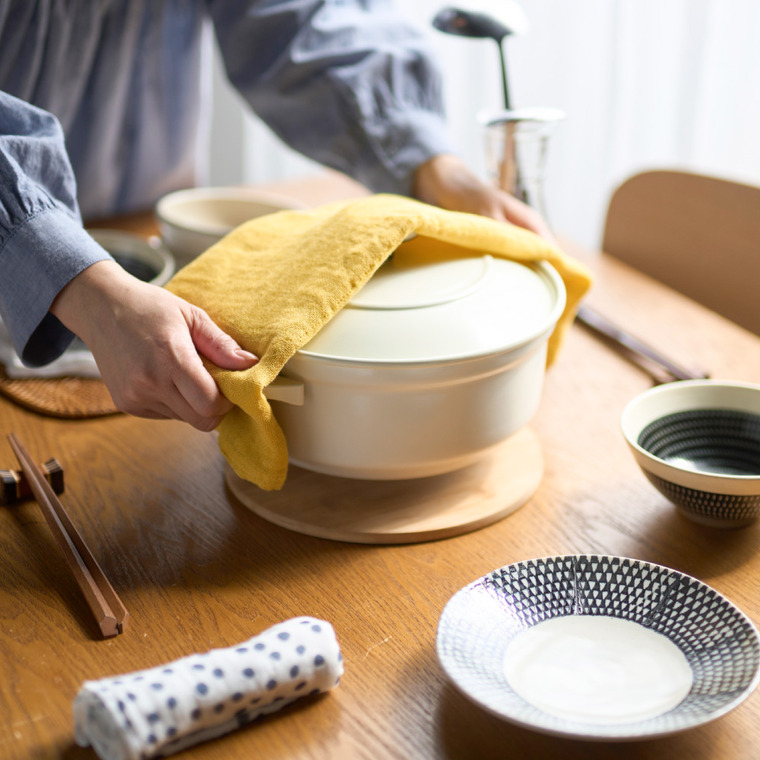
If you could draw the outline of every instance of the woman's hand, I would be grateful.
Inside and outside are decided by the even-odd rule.
[[[546,223],[536,211],[513,196],[494,186],[481,181],[457,156],[443,154],[435,157],[420,166],[416,172],[412,190],[415,197],[424,202],[450,210],[473,213],[492,218],[499,221],[509,222],[537,233],[552,243],[556,242]]]
[[[149,418],[168,418],[182,420],[202,431],[212,431],[233,406],[222,394],[201,360],[201,355],[223,369],[245,370],[258,362],[257,357],[243,349],[217,326],[204,311],[163,289],[134,278],[113,261],[101,261],[92,265],[71,281],[58,295],[50,310],[67,327],[84,341],[94,356],[102,377],[118,409],[132,415]]]

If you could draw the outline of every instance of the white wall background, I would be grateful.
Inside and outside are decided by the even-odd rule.
[[[546,196],[550,221],[557,232],[587,246],[598,246],[609,193],[627,176],[641,170],[660,167],[688,169],[760,185],[760,2],[756,0],[519,0],[531,26],[525,35],[508,37],[506,47],[513,107],[554,106],[568,114],[555,132],[549,150]],[[496,44],[489,40],[472,40],[441,34],[429,22],[446,0],[405,0],[403,6],[413,22],[429,30],[444,70],[448,114],[452,132],[463,156],[478,173],[485,177],[482,140],[475,116],[481,109],[501,107],[501,85]],[[319,168],[281,145],[256,118],[248,114],[217,71],[214,77],[215,115],[211,133],[210,183],[261,182],[316,173]],[[476,0],[462,0],[460,8]]]

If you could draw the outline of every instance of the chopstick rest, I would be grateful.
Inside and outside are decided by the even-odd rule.
[[[6,469],[0,469],[0,505],[10,505],[23,500],[33,495],[28,480],[22,470]],[[51,458],[38,466],[45,479],[49,483],[55,494],[61,494],[64,490],[64,471],[61,465],[55,458]]]
[[[172,754],[204,741],[221,736],[265,714],[273,713],[303,696],[328,691],[337,685],[343,672],[343,658],[331,623],[309,617],[299,617],[279,623],[240,645],[188,656],[170,663],[138,672],[84,683],[74,701],[75,737],[79,746],[91,746],[102,760],[136,760]]]

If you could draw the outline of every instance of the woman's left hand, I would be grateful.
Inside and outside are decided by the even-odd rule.
[[[415,197],[424,202],[449,210],[473,213],[514,224],[536,233],[556,245],[556,241],[542,217],[531,207],[497,187],[482,181],[455,155],[441,154],[421,165],[415,174],[412,191]]]

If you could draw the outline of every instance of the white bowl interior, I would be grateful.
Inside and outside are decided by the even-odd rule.
[[[238,226],[252,219],[280,211],[306,208],[304,203],[294,198],[243,187],[218,187],[214,188],[196,188],[170,193],[159,200],[155,209],[162,240],[175,256],[180,266],[187,264]]]
[[[675,382],[655,387],[638,396],[627,405],[621,416],[622,432],[638,463],[644,470],[660,478],[684,487],[718,493],[741,495],[760,493],[760,475],[722,474],[698,471],[687,463],[682,465],[673,461],[665,461],[644,448],[640,443],[640,435],[648,425],[666,416],[681,412],[713,409],[730,410],[760,416],[760,386],[750,384],[709,380],[696,380]]]
[[[304,208],[304,204],[294,199],[269,193],[258,192],[244,188],[198,188],[169,194],[158,201],[156,210],[159,220],[167,224],[203,234],[223,236],[233,229],[251,219],[282,210]]]

